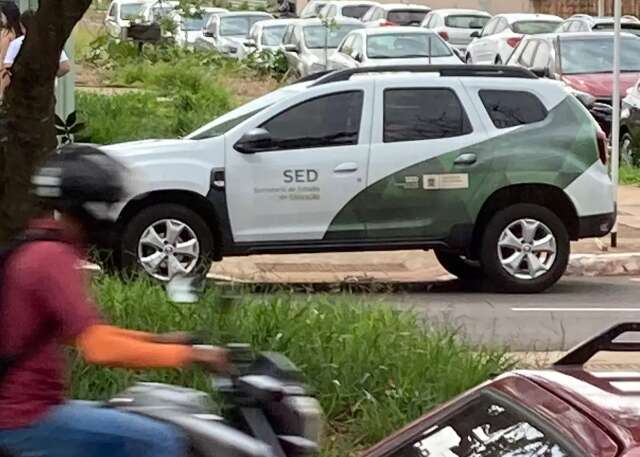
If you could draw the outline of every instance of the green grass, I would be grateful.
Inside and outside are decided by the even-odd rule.
[[[302,369],[308,381],[318,394],[329,422],[325,453],[345,453],[369,445],[438,404],[510,367],[512,362],[503,351],[472,347],[460,340],[452,330],[440,328],[425,328],[414,314],[396,311],[383,305],[367,306],[359,303],[359,298],[347,295],[312,295],[305,298],[288,294],[256,295],[239,295],[230,306],[219,289],[208,290],[197,305],[177,305],[168,301],[162,289],[145,280],[125,284],[113,278],[105,277],[96,280],[96,294],[107,315],[118,325],[152,331],[182,330],[203,331],[215,342],[249,342],[257,349],[284,352]],[[207,385],[205,376],[197,370],[140,372],[90,367],[75,359],[72,381],[72,394],[78,398],[102,399],[114,394],[135,380],[150,380],[177,383],[204,389]]]
[[[621,165],[620,168],[619,175],[620,183],[628,185],[640,185],[640,167],[634,167],[627,165]]]

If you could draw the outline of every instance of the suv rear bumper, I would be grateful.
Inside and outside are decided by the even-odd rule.
[[[617,215],[617,210],[611,213],[580,217],[578,221],[579,227],[578,238],[592,238],[605,236],[613,230]]]

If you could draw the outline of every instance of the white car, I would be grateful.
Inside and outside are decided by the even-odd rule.
[[[324,5],[329,1],[325,0],[310,0],[305,6],[300,13],[299,18],[303,19],[317,18]]]
[[[174,0],[155,0],[147,3],[141,13],[142,22],[148,24],[157,22],[173,13],[180,3]]]
[[[467,48],[465,59],[467,63],[482,64],[504,64],[525,35],[551,33],[563,22],[559,16],[539,14],[501,14],[492,18],[486,25],[483,30],[474,32],[471,36],[475,38]]]
[[[118,38],[122,37],[125,30],[129,28],[132,22],[138,20],[142,20],[142,14],[148,2],[137,0],[113,0],[109,8],[104,22],[107,33],[113,37]]]
[[[359,20],[348,18],[336,19],[330,26],[320,18],[299,20],[290,25],[285,32],[282,43],[282,48],[286,55],[290,67],[296,76],[303,77],[315,73],[324,71],[328,69],[328,60],[343,39],[349,32],[364,27]]]
[[[274,19],[272,15],[264,12],[248,11],[242,12],[232,12],[221,14],[213,14],[203,29],[203,36],[195,39],[194,48],[214,50],[229,57],[240,58],[244,56],[244,43],[248,37],[251,28],[255,23],[263,20]]]
[[[176,28],[174,37],[177,44],[184,47],[193,46],[198,39],[203,37],[203,29],[213,15],[221,15],[229,12],[227,9],[215,7],[201,7],[198,15],[195,11],[188,17],[182,16],[176,11],[172,12],[170,16],[176,25]]]
[[[477,10],[461,9],[442,9],[431,11],[425,18],[421,26],[433,30],[441,36],[442,38],[464,54],[467,47],[473,39],[471,35],[475,32],[483,29],[492,17],[489,13]]]
[[[357,19],[361,19],[368,10],[372,7],[378,5],[378,3],[370,1],[348,0],[333,0],[326,3],[319,13],[318,17],[329,20],[347,17]]]
[[[347,35],[329,61],[329,67],[336,70],[340,69],[389,65],[419,65],[432,64],[436,65],[451,64],[461,64],[462,62],[447,43],[433,31],[415,27],[385,27],[381,28],[367,28],[353,31]]]
[[[275,19],[273,20],[267,20],[256,22],[251,29],[248,38],[244,43],[244,50],[245,54],[267,50],[275,51],[281,49],[283,38],[288,26],[293,24],[299,19]]]
[[[419,26],[427,15],[432,9],[427,6],[423,5],[399,3],[388,3],[372,6],[361,19],[367,27],[394,26]]]
[[[527,69],[499,67],[494,71],[462,65],[437,68],[438,66],[352,69],[329,73],[314,80],[287,86],[226,114],[182,139],[142,141],[104,147],[105,152],[124,163],[139,180],[135,193],[112,210],[117,218],[112,234],[115,259],[123,266],[141,265],[150,275],[165,281],[177,275],[205,274],[212,260],[247,254],[414,249],[433,249],[444,268],[462,278],[483,277],[500,289],[513,292],[539,292],[553,285],[565,272],[570,252],[570,240],[600,236],[609,233],[616,217],[613,188],[607,169],[607,142],[585,108],[557,82],[534,77]]]

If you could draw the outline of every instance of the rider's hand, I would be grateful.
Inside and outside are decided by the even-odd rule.
[[[194,335],[188,332],[170,332],[166,333],[158,334],[153,336],[152,340],[154,343],[165,344],[192,345],[194,341]]]
[[[201,364],[210,370],[222,373],[228,372],[229,369],[228,356],[227,350],[219,347],[211,346],[193,346],[192,360],[194,363]]]

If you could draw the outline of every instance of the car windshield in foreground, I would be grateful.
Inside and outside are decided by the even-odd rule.
[[[362,28],[362,26],[355,24],[343,25],[335,25],[328,28],[324,25],[305,26],[303,30],[306,46],[311,49],[323,49],[325,45],[329,48],[337,48],[342,39],[350,32],[357,29]]]
[[[531,35],[549,33],[551,33],[555,31],[561,23],[560,21],[520,21],[516,22],[512,25],[512,29],[515,33]]]
[[[253,24],[261,20],[267,19],[267,17],[261,16],[226,16],[221,18],[220,25],[220,36],[244,36],[248,35],[249,31]]]
[[[129,20],[134,19],[141,15],[142,11],[145,6],[145,3],[133,3],[129,4],[122,4],[121,6],[120,15],[121,19],[125,20]]]
[[[342,8],[342,15],[346,17],[354,18],[359,19],[370,9],[371,5],[354,5],[352,6],[346,6]]]
[[[261,40],[263,46],[277,46],[281,44],[283,36],[286,30],[287,26],[276,26],[264,27]]]
[[[448,46],[437,35],[428,33],[391,33],[389,34],[369,36],[367,40],[367,54],[369,58],[376,59],[384,59],[434,57],[440,57],[451,56],[452,53]]]
[[[268,107],[264,106],[258,109],[244,113],[234,117],[229,118],[218,123],[215,121],[206,130],[199,133],[190,135],[188,138],[194,140],[201,140],[209,138],[213,138],[218,136],[223,135],[233,128],[250,118]]]
[[[561,40],[561,47],[560,51],[562,74],[570,74],[611,73],[613,64],[613,37],[608,36],[597,39],[573,40],[569,39]],[[623,37],[621,45],[621,58],[620,67],[622,72],[640,72],[640,38],[632,37]]]
[[[387,16],[387,20],[393,23],[401,26],[420,25],[428,12],[424,10],[391,10]]]
[[[478,15],[450,15],[445,18],[445,26],[450,28],[471,29],[475,29],[479,30],[484,28],[485,26],[491,18],[486,16]]]

